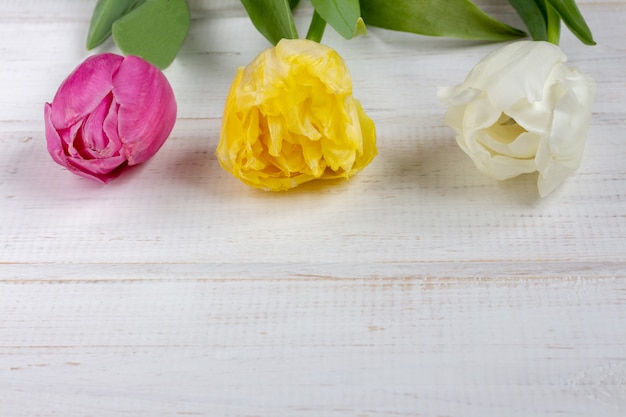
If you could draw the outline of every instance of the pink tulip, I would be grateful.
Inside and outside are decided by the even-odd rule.
[[[77,175],[104,183],[117,176],[124,167],[141,163],[153,156],[162,146],[172,130],[176,120],[177,107],[172,89],[166,78],[158,68],[144,60],[134,56],[124,57],[109,53],[89,57],[64,80],[51,103],[45,103],[45,120],[47,147],[53,160]]]

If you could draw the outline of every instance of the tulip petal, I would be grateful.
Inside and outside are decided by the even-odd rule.
[[[125,157],[121,155],[108,158],[87,160],[82,158],[68,157],[68,162],[73,166],[83,171],[88,174],[98,178],[105,182],[112,172],[119,168],[126,163]]]
[[[569,69],[567,77],[563,82],[566,92],[555,106],[552,129],[548,138],[538,150],[536,158],[539,172],[538,187],[540,195],[545,196],[551,192],[579,167],[581,162],[591,117],[591,109],[595,92],[595,83],[593,79],[579,72],[575,69]]]
[[[357,99],[356,103],[360,126],[363,140],[361,152],[355,163],[355,165],[350,174],[355,174],[368,165],[374,159],[377,154],[376,139],[376,128],[373,121],[365,112],[362,106]]]
[[[461,106],[469,103],[483,92],[477,88],[473,88],[465,83],[457,86],[443,86],[437,88],[437,94],[439,99],[443,102],[451,106]]]
[[[112,176],[110,171],[124,163],[124,159],[110,160],[105,163],[110,165],[103,168],[107,175],[98,174],[98,166],[100,162],[96,161],[95,166],[93,160],[84,160],[79,157],[68,156],[67,144],[53,125],[51,118],[52,109],[50,104],[46,103],[44,110],[44,116],[45,120],[47,145],[48,151],[54,161],[67,169],[71,172],[82,177],[102,183],[106,183]],[[72,129],[76,131],[80,130],[77,123]],[[64,131],[69,134],[70,127]]]
[[[502,110],[492,102],[490,98],[487,94],[484,93],[479,95],[465,106],[461,122],[457,127],[469,131],[471,136],[477,131],[488,128],[498,121],[502,114]]]
[[[92,112],[111,91],[112,87],[112,76],[118,69],[123,59],[122,57],[114,54],[100,54],[88,58],[69,75],[61,85],[53,100],[50,118],[56,129],[66,129]]]
[[[109,141],[107,147],[106,154],[110,156],[118,156],[123,148],[123,145],[120,139],[118,129],[118,116],[119,106],[117,103],[113,102],[108,111],[103,123],[102,129]]]
[[[52,107],[48,102],[44,106],[45,135],[47,143],[47,148],[50,155],[54,161],[60,165],[67,167],[67,163],[65,151],[63,144],[63,140],[54,125],[51,118],[52,111]]]
[[[556,65],[563,63],[567,60],[566,55],[557,46],[547,42],[521,41],[506,46],[488,55],[480,61],[470,73],[465,81],[464,85],[481,90],[486,91],[495,105],[505,110],[522,99],[526,99],[531,103],[542,100],[544,93],[545,82]],[[533,72],[528,73],[531,67]]]
[[[533,102],[525,98],[522,99],[506,109],[506,113],[510,115],[522,126],[527,130],[542,135],[547,135],[550,129],[552,122],[552,111],[566,91],[559,81],[564,79],[566,68],[564,65],[555,65],[555,66],[544,82],[544,91],[541,99]]]
[[[79,144],[75,145],[80,147],[79,152],[84,159],[100,159],[112,156],[119,150],[121,143],[112,141],[111,140],[104,129],[105,121],[110,118],[111,109],[116,107],[112,95],[108,95],[101,103],[85,120],[80,131]]]
[[[331,48],[314,42],[305,41],[303,42],[290,42],[280,41],[275,49],[276,58],[286,64],[290,71],[296,71],[301,68],[318,80],[332,94],[352,94],[352,80],[347,67],[338,53]]]
[[[79,138],[81,128],[84,121],[80,120],[67,128],[58,131],[61,137],[68,157],[80,157],[80,150],[83,148],[82,143]]]
[[[520,159],[530,159],[534,158],[541,140],[541,137],[535,133],[523,131],[510,142],[509,143],[496,139],[491,134],[484,134],[479,136],[478,139],[493,154],[498,154]]]
[[[536,153],[541,137],[535,133],[528,132],[513,119],[503,112],[498,121],[489,127],[478,132],[477,138],[490,152],[521,159],[534,157]]]
[[[138,164],[147,160],[159,150],[171,132],[175,122],[177,110],[173,92],[167,80],[159,69],[140,58],[127,55],[113,79],[113,94],[119,106],[118,113],[118,132],[130,165]]]
[[[497,180],[504,180],[516,177],[522,174],[531,173],[536,171],[536,166],[533,159],[522,159],[514,158],[502,155],[495,155],[485,160],[485,164],[477,164],[477,167],[485,174]]]

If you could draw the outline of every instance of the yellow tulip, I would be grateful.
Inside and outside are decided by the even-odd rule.
[[[313,41],[300,39],[291,40],[283,39],[277,45],[262,52],[247,67],[238,69],[226,101],[220,141],[216,151],[220,166],[248,185],[267,190],[287,190],[314,179],[348,178],[367,166],[377,154],[375,124],[365,113],[360,104],[352,95],[352,80],[346,64],[336,51]]]

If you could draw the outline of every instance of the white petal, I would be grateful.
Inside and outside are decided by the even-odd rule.
[[[538,180],[539,195],[544,196],[550,193],[578,168],[581,162],[589,126],[592,106],[595,89],[595,82],[589,77],[571,68],[568,75],[563,82],[563,87],[568,91],[555,106],[552,129],[548,138],[539,148],[536,157],[537,166],[540,173]]]
[[[464,84],[456,86],[446,86],[437,88],[437,93],[438,97],[443,103],[454,106],[464,105],[472,101],[477,96],[483,92],[481,90],[468,87]]]
[[[468,87],[487,91],[492,101],[501,108],[506,109],[522,99],[527,99],[531,104],[543,98],[545,82],[556,65],[566,62],[567,58],[560,48],[548,42],[530,41],[518,41],[499,49],[483,58],[470,73],[464,83]]]
[[[502,155],[495,155],[485,161],[484,168],[480,170],[482,171],[491,177],[498,180],[504,180],[516,177],[522,174],[536,172],[536,165],[534,160],[530,159],[523,159],[513,158]]]
[[[502,112],[500,108],[494,106],[487,94],[483,93],[467,104],[463,116],[462,128],[467,131],[469,135],[473,136],[475,131],[487,128],[497,122]]]
[[[478,140],[483,143],[486,148],[490,149],[492,153],[522,159],[532,159],[536,154],[541,138],[538,134],[529,132],[524,132],[515,137],[511,142],[507,143],[496,139],[486,131],[481,131],[478,137]]]

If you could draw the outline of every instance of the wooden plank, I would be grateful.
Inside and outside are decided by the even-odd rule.
[[[180,281],[176,277],[164,282],[133,281],[20,284],[1,284],[2,342],[0,346],[0,409],[10,416],[93,415],[138,416],[186,414],[242,416],[387,415],[458,416],[588,415],[621,416],[626,405],[626,332],[626,279],[564,279],[557,276],[545,279],[450,279],[330,280],[316,279],[239,281]]]

